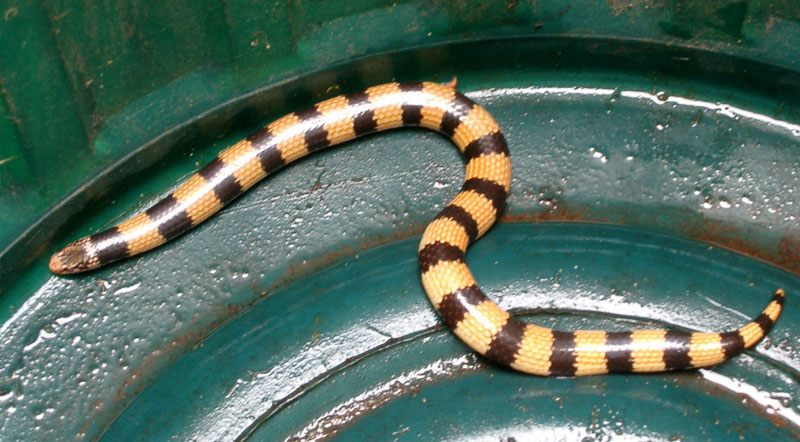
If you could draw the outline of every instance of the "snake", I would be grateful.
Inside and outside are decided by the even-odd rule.
[[[464,260],[468,246],[486,233],[498,218],[511,187],[511,162],[508,146],[499,126],[487,110],[457,91],[456,79],[444,84],[433,82],[394,82],[370,87],[360,92],[338,96],[278,119],[219,153],[215,158],[156,204],[107,230],[74,241],[52,256],[48,266],[54,274],[64,275],[96,269],[111,262],[137,255],[160,245],[199,224],[256,183],[287,164],[313,152],[375,132],[407,126],[428,128],[449,137],[460,151],[466,163],[465,179],[459,193],[424,230],[418,251],[421,282],[432,305],[456,336],[478,353],[495,362],[529,374],[545,376],[579,376],[612,373],[658,372],[716,365],[755,345],[769,332],[782,311],[786,293],[778,288],[762,313],[743,326],[728,332],[695,332],[655,329],[624,331],[581,330],[573,331],[556,330],[520,321],[482,293]]]

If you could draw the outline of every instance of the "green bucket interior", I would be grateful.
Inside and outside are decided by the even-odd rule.
[[[694,440],[787,439],[800,437],[800,151],[800,8],[793,1],[479,1],[333,2],[182,1],[154,2],[1,1],[0,6],[0,409],[0,435],[8,440],[318,440],[335,437],[345,440]],[[427,300],[419,280],[416,252],[422,229],[457,192],[463,177],[463,161],[447,139],[425,130],[403,129],[367,137],[310,156],[266,179],[199,227],[156,250],[87,274],[58,278],[47,271],[48,256],[70,241],[111,226],[155,202],[226,147],[278,117],[330,97],[390,81],[447,81],[456,76],[460,90],[492,112],[508,139],[513,163],[512,191],[498,225],[468,251],[467,262],[488,296],[527,321],[558,328],[728,330],[756,315],[779,286],[788,292],[785,312],[764,343],[727,363],[699,371],[583,378],[539,378],[512,372],[475,355],[444,326]]]

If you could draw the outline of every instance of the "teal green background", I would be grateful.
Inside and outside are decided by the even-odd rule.
[[[0,356],[0,433],[11,439],[185,439],[194,436],[272,440],[307,434],[316,422],[333,422],[343,439],[408,439],[612,437],[695,440],[798,436],[800,349],[796,292],[800,289],[800,66],[800,5],[793,1],[472,2],[228,1],[134,2],[0,1]],[[410,129],[372,136],[300,161],[260,184],[203,225],[162,248],[96,272],[68,278],[50,276],[45,263],[66,242],[107,227],[148,206],[230,144],[276,118],[328,97],[393,80],[447,81],[457,75],[460,89],[492,111],[508,138],[514,166],[512,192],[499,225],[466,258],[490,296],[536,322],[565,328],[666,326],[696,330],[732,328],[758,312],[778,285],[788,290],[787,312],[766,342],[751,353],[711,371],[649,376],[614,376],[577,380],[528,378],[484,362],[442,329],[419,284],[414,249],[424,226],[456,191],[464,170],[455,148],[436,134]]]

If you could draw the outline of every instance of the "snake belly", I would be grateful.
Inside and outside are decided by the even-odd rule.
[[[431,303],[454,333],[472,349],[490,359],[523,372],[539,375],[581,376],[620,372],[652,372],[703,367],[717,364],[756,344],[771,329],[781,312],[785,296],[782,290],[776,291],[770,303],[758,317],[737,330],[719,333],[642,330],[609,332],[593,330],[560,331],[521,322],[487,298],[478,287],[463,258],[469,244],[484,234],[494,224],[510,190],[511,165],[507,144],[497,123],[485,109],[457,92],[455,81],[445,84],[430,83],[390,83],[323,101],[308,109],[286,115],[230,147],[154,206],[106,231],[77,240],[52,257],[49,268],[56,274],[71,274],[94,269],[111,262],[145,252],[177,236],[211,216],[230,201],[279,168],[309,153],[371,133],[404,126],[421,126],[449,136],[466,159],[465,180],[460,192],[425,230],[418,252],[422,283]]]

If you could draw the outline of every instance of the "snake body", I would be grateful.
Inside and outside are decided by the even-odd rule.
[[[175,237],[208,218],[228,202],[277,169],[309,153],[367,134],[404,126],[421,126],[449,136],[467,160],[465,180],[460,192],[424,231],[418,253],[422,283],[431,303],[454,333],[475,351],[499,363],[530,374],[578,376],[620,372],[652,372],[702,367],[717,364],[756,344],[770,330],[780,314],[785,296],[783,290],[777,290],[767,307],[757,318],[732,332],[714,333],[644,330],[612,332],[590,330],[560,331],[521,322],[486,297],[480,290],[463,259],[468,245],[484,234],[496,220],[511,187],[511,165],[507,144],[496,122],[485,109],[455,90],[455,80],[447,84],[425,83],[390,83],[324,101],[306,110],[286,115],[227,149],[156,205],[108,230],[73,242],[52,257],[49,268],[56,274],[78,273],[147,251]]]

